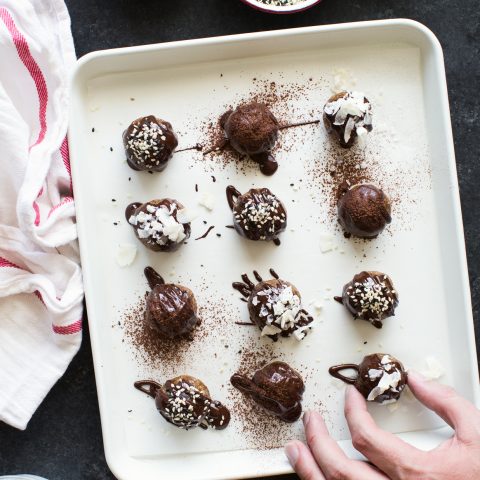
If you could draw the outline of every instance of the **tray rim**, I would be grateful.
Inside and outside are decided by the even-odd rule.
[[[453,218],[459,258],[461,262],[458,267],[461,274],[461,289],[466,313],[465,318],[472,379],[473,401],[480,408],[480,386],[478,382],[478,366],[466,252],[458,180],[456,165],[443,51],[439,40],[429,28],[414,20],[400,18],[398,19],[365,21],[257,32],[177,41],[101,50],[91,52],[78,59],[71,79],[70,92],[74,97],[76,84],[82,81],[83,70],[88,70],[89,65],[107,58],[129,57],[141,54],[152,53],[192,47],[205,47],[214,45],[239,44],[243,42],[320,33],[348,31],[377,30],[387,27],[411,30],[412,34],[419,34],[434,56],[434,62],[440,89],[442,93],[440,100],[440,108],[442,112],[443,126],[446,133],[444,140],[447,150],[449,176],[453,181],[449,194],[453,209]],[[103,372],[99,360],[100,341],[93,316],[88,315],[90,333],[103,440],[106,460],[110,469],[119,480],[124,479],[121,470],[126,458],[119,462],[112,450],[105,420],[107,408],[103,393]],[[69,128],[68,135],[71,159],[72,179],[77,175],[76,141],[73,128]],[[264,476],[289,473],[294,470],[279,467],[264,473],[252,470],[250,474]],[[444,427],[439,429],[424,431],[440,438],[448,434],[450,428]],[[84,276],[87,311],[93,311],[93,306],[89,305],[89,285],[88,274]],[[350,441],[338,442],[343,449],[352,455],[359,455],[353,448]],[[77,223],[81,257],[86,256],[82,247],[83,226]],[[405,434],[397,434],[401,438],[408,438],[412,431]],[[74,180],[73,184],[74,196],[79,192]],[[227,478],[249,478],[249,476],[240,476],[236,475]],[[73,111],[70,111],[70,121],[72,126]],[[413,41],[423,51],[424,47],[417,42]],[[126,67],[122,72],[135,71]]]

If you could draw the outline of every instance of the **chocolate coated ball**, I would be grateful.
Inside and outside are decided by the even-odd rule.
[[[294,422],[300,418],[302,411],[302,406],[301,402],[305,388],[303,380],[299,373],[283,362],[273,362],[255,372],[251,380],[245,376],[237,373],[231,377],[231,382],[233,386],[249,396],[260,406],[268,412],[278,417],[282,420],[289,423]]]
[[[227,113],[222,120],[225,133],[233,148],[242,154],[253,155],[270,151],[276,143],[279,129],[278,121],[266,105],[258,102],[252,102],[247,104],[241,105],[231,112]]]
[[[343,304],[353,316],[356,319],[360,319],[368,321],[378,328],[382,328],[384,319],[394,316],[395,310],[399,302],[398,295],[389,276],[383,273],[374,271],[364,271],[355,275],[352,280],[344,286],[342,296],[334,298]]]
[[[155,251],[169,252],[177,250],[190,235],[191,229],[189,220],[187,216],[186,210],[181,203],[173,199],[166,198],[152,200],[143,204],[133,203],[128,206],[125,212],[126,219],[132,226],[138,239],[149,249]]]
[[[401,362],[389,354],[380,353],[376,353],[365,357],[359,365],[353,364],[344,364],[332,367],[329,370],[331,375],[347,383],[354,385],[367,401],[372,401],[383,404],[393,403],[399,399],[407,383],[407,374]],[[356,378],[343,375],[341,370],[356,370],[357,374]]]
[[[178,144],[178,141],[170,123],[152,115],[139,118],[133,121],[123,134],[123,139],[128,165],[135,170],[144,170],[160,172],[165,169],[169,160]]]
[[[280,234],[287,228],[287,215],[285,207],[281,201],[267,188],[252,189],[244,194],[240,194],[234,187],[230,186],[227,189],[227,198],[233,213],[233,221],[235,230],[242,236],[248,239],[256,241],[272,241],[277,239]]]
[[[336,134],[342,147],[347,148],[351,148],[358,137],[364,138],[372,129],[372,110],[371,105],[367,98],[360,92],[342,91],[332,96],[328,101],[324,107],[324,123],[328,132]]]
[[[391,205],[388,196],[380,189],[374,185],[366,184],[360,184],[353,186],[344,192],[339,199],[337,205],[339,222],[346,232],[358,237],[371,238],[378,236],[391,221]]]

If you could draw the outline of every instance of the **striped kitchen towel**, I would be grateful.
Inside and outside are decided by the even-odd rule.
[[[72,194],[68,148],[66,137],[68,117],[68,81],[76,60],[67,9],[62,0],[0,0],[0,293],[0,420],[20,429],[24,429],[35,410],[53,385],[63,373],[80,346],[83,308],[83,288],[77,247],[74,203]]]

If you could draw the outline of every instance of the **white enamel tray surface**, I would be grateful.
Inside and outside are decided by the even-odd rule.
[[[393,20],[279,31],[130,48],[91,53],[80,60],[73,80],[70,140],[78,226],[104,441],[108,464],[118,479],[221,479],[254,477],[291,471],[281,448],[255,449],[233,409],[231,426],[223,431],[181,431],[166,424],[156,412],[153,401],[133,388],[132,381],[150,376],[163,381],[165,376],[187,372],[204,380],[215,397],[230,404],[232,396],[228,380],[239,364],[236,352],[249,337],[250,345],[259,332],[234,325],[234,320],[247,319],[246,307],[229,285],[243,273],[258,269],[264,276],[272,266],[301,290],[305,304],[320,300],[324,305],[313,333],[299,345],[294,339],[279,342],[269,349],[272,358],[285,359],[307,377],[304,407],[322,409],[332,433],[346,450],[352,451],[343,415],[343,388],[326,373],[329,365],[360,360],[365,354],[381,351],[392,353],[410,367],[423,370],[426,357],[434,356],[446,370],[442,379],[468,398],[478,401],[477,368],[463,235],[442,52],[438,41],[425,27],[407,20]],[[374,105],[376,128],[369,138],[370,154],[381,160],[382,178],[395,178],[403,196],[394,205],[394,219],[389,231],[373,242],[347,241],[329,216],[323,190],[311,179],[312,167],[326,161],[328,140],[322,124],[283,132],[281,144],[290,147],[276,151],[280,167],[274,177],[264,177],[255,168],[241,172],[232,164],[222,166],[191,151],[176,154],[164,172],[152,175],[130,171],[122,152],[121,134],[132,119],[154,113],[170,121],[180,133],[180,146],[192,146],[198,141],[202,123],[217,119],[225,105],[247,98],[255,91],[251,78],[306,86],[293,101],[290,121],[298,120],[301,112],[319,112],[332,91],[334,73],[343,70],[356,79],[355,88],[365,92]],[[215,329],[214,306],[223,301],[232,321],[200,345],[196,361],[187,360],[175,370],[138,364],[121,328],[115,328],[122,310],[135,302],[147,286],[141,271],[151,264],[169,279],[190,286],[204,309],[205,326]],[[124,207],[132,201],[143,201],[168,195],[201,212],[192,225],[192,239],[175,254],[149,253],[136,239],[123,217]],[[270,187],[286,204],[291,222],[279,246],[249,243],[224,227],[232,222],[225,198],[225,186],[231,183],[244,192],[252,185]],[[381,332],[365,322],[353,322],[344,309],[330,298],[358,271],[375,268],[391,275],[401,296],[396,318],[388,320]],[[396,411],[372,404],[371,410],[380,425],[427,449],[447,433],[441,422],[405,394]],[[137,244],[138,255],[131,266],[120,269],[114,258],[119,243]],[[290,438],[302,438],[301,422],[281,431],[275,446]],[[201,193],[213,194],[216,206],[210,213],[198,204]],[[202,220],[217,227],[206,239],[192,241],[207,229]],[[306,179],[298,191],[289,184]],[[326,237],[334,249],[324,253]],[[316,88],[307,88],[312,77]]]

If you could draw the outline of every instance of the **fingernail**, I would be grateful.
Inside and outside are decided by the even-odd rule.
[[[288,443],[285,447],[285,453],[292,467],[295,467],[295,465],[298,459],[299,453],[299,452],[298,448],[294,441],[290,443]]]
[[[345,397],[348,397],[352,392],[355,388],[353,385],[347,385],[347,386],[345,390]]]
[[[302,418],[304,426],[305,427],[307,426],[310,419],[311,412],[309,411],[305,411]]]

